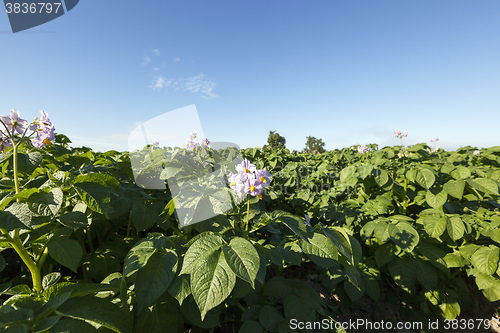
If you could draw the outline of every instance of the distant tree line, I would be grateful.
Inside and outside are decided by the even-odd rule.
[[[286,149],[286,139],[275,131],[270,131],[268,136],[267,145],[264,145],[263,150]],[[317,139],[311,136],[307,136],[306,139],[305,147],[302,152],[315,152],[322,153],[326,151],[324,148],[325,144],[321,139]]]

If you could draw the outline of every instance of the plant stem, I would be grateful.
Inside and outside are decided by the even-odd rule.
[[[19,188],[18,169],[18,158],[17,154],[18,150],[18,144],[14,143],[13,148],[13,162],[14,176],[15,190],[17,195],[19,192]],[[19,198],[17,200],[19,203]]]
[[[13,239],[12,246],[23,261],[29,269],[32,276],[33,287],[37,293],[41,293],[42,289],[41,274],[38,266],[32,259],[23,245],[20,239],[19,234],[19,229],[15,229]],[[12,137],[13,147],[13,159],[14,179],[16,194],[20,193],[19,192],[18,163],[18,145],[20,141],[17,144]],[[16,201],[19,202],[19,197]]]
[[[247,195],[247,218],[245,231],[248,231],[249,219],[249,214],[250,204],[250,200]]]
[[[37,261],[37,266],[40,271],[41,269],[41,268],[49,252],[48,251],[48,247],[45,246],[44,250],[43,251],[40,255]]]
[[[93,245],[91,235],[91,231],[90,231],[91,229],[89,225],[89,228],[88,228],[86,233],[88,241],[90,251],[93,253],[95,252]]]
[[[127,238],[130,237],[131,225],[131,215],[129,215],[129,218],[127,227],[127,231],[126,236]]]
[[[14,240],[15,241],[11,244],[26,265],[30,271],[31,275],[32,275],[33,287],[37,293],[40,293],[42,290],[41,276],[40,271],[36,264],[33,261],[19,239],[18,235],[15,235]]]

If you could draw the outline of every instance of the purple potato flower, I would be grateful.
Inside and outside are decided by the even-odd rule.
[[[207,147],[211,144],[210,143],[209,139],[205,138],[202,140],[201,146],[206,148]]]
[[[256,166],[246,159],[243,162],[236,166],[236,170],[240,173],[254,173],[256,170]]]
[[[23,134],[25,127],[28,123],[26,120],[20,118],[19,116],[19,112],[14,108],[10,111],[10,116],[0,116],[0,120],[5,124],[9,132],[13,134],[14,130],[19,134]]]
[[[256,170],[255,175],[256,175],[256,179],[261,183],[264,188],[268,186],[270,184],[272,177],[268,171],[264,169],[260,170]]]
[[[361,154],[369,151],[369,148],[365,145],[361,145],[357,147],[358,153],[360,153]]]
[[[245,183],[244,192],[253,196],[257,196],[262,194],[264,190],[259,180],[258,180],[253,177],[248,177],[247,181]]]
[[[306,225],[311,226],[310,220],[310,216],[309,218],[308,214],[305,214],[305,219],[307,220],[303,223]]]

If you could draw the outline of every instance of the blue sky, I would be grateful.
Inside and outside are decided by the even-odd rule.
[[[266,143],[269,131],[274,130],[286,138],[288,149],[303,149],[307,136],[321,137],[327,150],[361,144],[396,145],[400,142],[391,135],[396,128],[410,133],[404,144],[413,144],[439,137],[439,147],[451,150],[468,145],[483,147],[500,145],[498,122],[500,111],[500,1],[306,1],[288,0],[260,1],[178,0],[164,1],[82,0],[72,11],[50,22],[16,34],[11,32],[7,14],[0,14],[0,114],[7,114],[14,106],[26,120],[31,120],[43,110],[49,113],[58,133],[66,134],[73,142],[73,146],[87,146],[99,150],[128,150],[128,137],[137,125],[170,111],[195,104],[204,134],[212,141],[234,142],[243,148],[261,147]],[[172,132],[176,124],[164,124],[164,134]]]

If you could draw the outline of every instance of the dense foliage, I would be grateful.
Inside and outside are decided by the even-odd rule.
[[[18,192],[14,179],[13,149],[8,147],[0,156],[1,175],[0,228],[5,231],[0,239],[0,291],[3,303],[0,309],[0,326],[16,332],[166,332],[200,332],[222,326],[233,332],[291,332],[289,320],[308,321],[333,320],[336,310],[309,285],[297,279],[285,279],[282,272],[304,265],[314,265],[320,273],[317,279],[329,292],[336,293],[345,305],[356,302],[365,294],[376,300],[380,297],[379,283],[383,278],[393,286],[392,291],[417,315],[453,319],[472,304],[467,277],[472,275],[477,286],[489,301],[500,300],[499,246],[500,242],[500,147],[491,147],[475,153],[472,147],[461,148],[455,152],[429,151],[428,145],[420,144],[405,148],[401,146],[366,149],[347,148],[320,154],[290,153],[286,148],[267,152],[254,148],[240,152],[259,169],[266,169],[272,177],[261,198],[249,194],[246,203],[225,184],[225,190],[232,200],[228,203],[222,195],[220,181],[237,172],[233,163],[239,152],[233,148],[215,150],[204,147],[176,150],[151,145],[130,154],[113,151],[99,153],[87,148],[69,148],[66,136],[56,134],[56,143],[37,149],[27,143],[20,143],[17,159]],[[136,185],[175,179],[177,196],[170,187],[153,190]],[[214,217],[190,225],[201,208],[213,211]],[[183,212],[185,226],[181,229],[177,211]],[[37,268],[42,279],[38,287],[33,273]],[[197,200],[178,200],[189,194]],[[142,165],[132,169],[134,159]],[[28,270],[27,261],[36,266]]]

